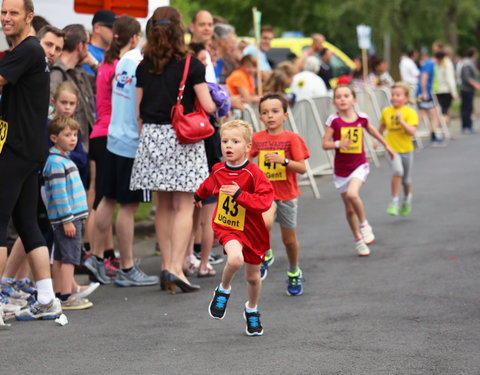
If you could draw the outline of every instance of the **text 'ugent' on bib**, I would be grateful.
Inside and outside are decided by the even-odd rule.
[[[340,148],[340,153],[346,153],[359,154],[362,152],[363,140],[363,127],[343,127],[339,130],[341,130],[341,140],[346,139],[350,139],[352,142],[347,149]]]
[[[285,157],[285,150],[263,150],[259,152],[259,165],[260,169],[264,172],[267,178],[271,181],[280,181],[287,180],[287,176],[286,167],[281,164],[266,161],[265,155],[269,153],[275,153],[280,156]]]
[[[220,225],[228,227],[234,229],[244,231],[245,217],[246,210],[234,200],[234,198],[221,192],[219,194],[217,209],[215,216],[214,222]]]

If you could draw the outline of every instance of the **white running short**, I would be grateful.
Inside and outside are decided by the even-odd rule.
[[[348,187],[348,185],[351,179],[354,178],[360,179],[361,181],[365,183],[368,176],[370,170],[368,163],[364,163],[355,169],[350,175],[346,177],[341,177],[334,174],[334,184],[337,189],[340,193],[345,193]]]

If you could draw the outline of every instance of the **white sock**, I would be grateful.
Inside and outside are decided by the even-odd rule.
[[[364,227],[368,225],[368,220],[365,220],[364,222],[360,224],[360,227]]]
[[[53,289],[53,285],[52,280],[53,279],[50,278],[46,279],[40,280],[36,282],[37,294],[37,298],[38,302],[45,305],[45,304],[49,304],[55,297],[55,295]]]
[[[230,294],[231,292],[231,288],[229,289],[224,289],[221,283],[218,288],[218,290],[222,293],[226,294]]]
[[[412,198],[412,193],[410,193],[406,196],[405,196],[404,200],[410,202],[411,202]]]
[[[249,308],[248,306],[248,302],[246,302],[245,305],[245,310],[247,313],[251,313],[258,312],[258,306],[256,306],[253,308]]]
[[[392,202],[394,203],[398,203],[399,201],[399,197],[397,196],[393,197],[392,198]]]

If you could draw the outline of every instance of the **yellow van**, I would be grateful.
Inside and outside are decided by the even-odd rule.
[[[303,38],[274,38],[271,43],[271,48],[267,53],[267,57],[276,64],[283,61],[288,60],[292,53],[299,57],[302,53],[304,49],[312,45],[312,40],[309,36]],[[334,77],[331,82],[332,87],[336,86],[337,77],[344,75],[348,75],[355,67],[354,62],[341,50],[329,42],[325,41],[323,46],[332,52],[333,57],[331,63]]]

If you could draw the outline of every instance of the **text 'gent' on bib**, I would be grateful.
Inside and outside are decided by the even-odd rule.
[[[277,163],[271,162],[266,161],[265,155],[269,153],[275,153],[282,157],[285,157],[285,150],[263,150],[259,152],[259,165],[260,169],[264,172],[267,178],[271,181],[282,181],[287,180],[287,174],[286,167],[281,164]]]
[[[218,201],[217,210],[214,221],[216,223],[223,226],[242,231],[244,230],[245,218],[246,210],[234,200],[234,198],[221,192],[220,191]]]

